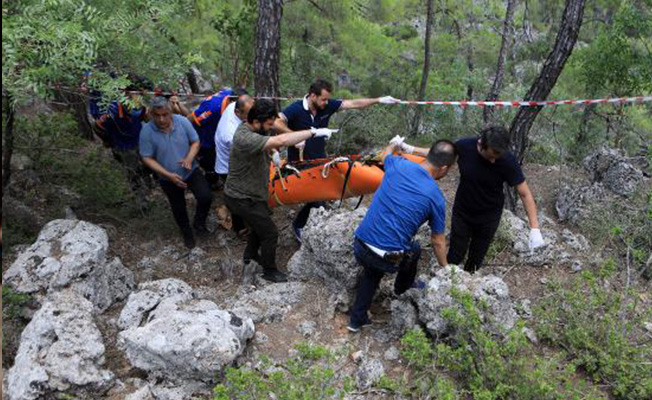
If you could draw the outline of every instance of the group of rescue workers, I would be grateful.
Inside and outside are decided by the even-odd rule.
[[[323,80],[317,80],[311,84],[307,95],[279,112],[274,102],[266,99],[255,100],[245,92],[227,89],[206,97],[192,113],[176,96],[156,96],[144,108],[135,97],[131,107],[114,101],[104,113],[97,112],[96,123],[100,135],[111,148],[116,159],[126,166],[134,192],[141,193],[152,170],[170,203],[174,218],[181,231],[185,245],[189,248],[196,247],[195,237],[210,235],[206,222],[213,199],[213,190],[223,189],[224,202],[233,217],[233,230],[249,234],[243,257],[244,264],[254,261],[263,267],[263,278],[273,282],[285,282],[287,277],[275,265],[278,234],[268,203],[268,189],[271,163],[280,168],[280,150],[287,148],[287,162],[326,158],[325,142],[338,130],[328,129],[330,116],[341,110],[366,108],[375,104],[394,104],[400,101],[390,96],[364,99],[344,100],[331,99],[332,85]],[[456,141],[438,140],[429,149],[408,145],[401,136],[394,137],[381,155],[384,167],[384,177],[360,226],[356,228],[353,246],[356,259],[363,268],[355,301],[350,313],[349,331],[356,332],[371,323],[368,313],[374,295],[385,273],[397,274],[394,287],[396,295],[425,284],[415,279],[422,249],[414,238],[421,225],[428,221],[435,258],[440,266],[463,264],[465,270],[472,273],[480,268],[499,225],[504,204],[503,184],[515,187],[523,203],[531,227],[529,244],[532,249],[545,245],[538,222],[535,202],[518,162],[509,149],[509,134],[503,127],[488,127],[477,136]],[[460,179],[453,206],[448,250],[445,236],[446,202],[437,182],[458,164]],[[325,203],[309,203],[302,206],[291,226],[299,243],[311,209]],[[186,190],[192,191],[197,203],[193,224],[189,219],[186,203]],[[421,164],[401,157],[401,153],[423,156]]]

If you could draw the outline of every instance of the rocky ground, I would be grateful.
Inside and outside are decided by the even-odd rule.
[[[503,214],[504,244],[483,269],[473,276],[452,268],[439,268],[434,262],[426,228],[418,236],[424,250],[419,274],[427,284],[426,290],[410,290],[399,298],[393,294],[390,278],[385,280],[371,312],[374,325],[356,336],[346,331],[347,313],[359,271],[350,246],[354,229],[363,217],[368,198],[358,210],[351,209],[357,201],[345,202],[344,207],[313,212],[301,246],[296,244],[289,225],[298,207],[275,209],[274,217],[281,232],[278,261],[291,277],[289,283],[271,284],[261,280],[255,267],[245,270],[240,260],[245,241],[221,227],[215,213],[210,222],[215,234],[201,241],[194,251],[185,251],[178,237],[168,231],[144,235],[129,225],[99,224],[76,220],[74,215],[47,223],[34,244],[17,248],[3,259],[3,284],[33,297],[24,314],[30,321],[19,339],[5,349],[3,395],[12,400],[49,398],[57,393],[70,393],[82,399],[186,399],[193,395],[208,397],[216,376],[228,365],[255,365],[261,354],[278,361],[293,354],[296,342],[307,341],[346,351],[341,363],[345,373],[357,377],[358,389],[364,391],[383,373],[395,378],[406,371],[398,350],[400,336],[415,325],[421,326],[434,336],[446,334],[447,326],[440,316],[441,309],[456,305],[449,291],[456,286],[487,302],[492,323],[486,327],[498,333],[513,326],[517,318],[530,318],[531,308],[544,293],[544,284],[554,279],[564,281],[579,271],[600,264],[603,255],[572,224],[593,199],[627,198],[639,185],[649,185],[648,178],[607,149],[586,162],[594,176],[564,168],[531,165],[524,169],[540,209],[543,235],[549,245],[533,253],[527,249],[528,230],[523,211]],[[450,206],[458,179],[455,172],[440,183]]]

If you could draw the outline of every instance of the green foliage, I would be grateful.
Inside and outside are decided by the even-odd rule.
[[[51,184],[65,185],[82,197],[83,205],[93,210],[103,210],[128,204],[132,196],[125,173],[120,165],[108,155],[104,148],[91,145],[76,134],[76,124],[73,117],[67,113],[56,113],[52,114],[40,114],[33,117],[19,116],[16,127],[16,146],[19,151],[32,159],[39,174]]]
[[[192,9],[192,0],[179,0],[163,2],[121,0],[109,2],[94,0],[22,0],[3,3],[2,28],[3,57],[2,76],[3,92],[11,93],[16,103],[26,103],[33,94],[50,99],[56,86],[77,88],[82,84],[84,74],[90,74],[89,84],[103,92],[108,99],[125,97],[118,91],[128,85],[127,74],[143,75],[160,84],[176,82],[188,68],[188,64],[201,59],[191,51],[181,51],[172,33],[184,14]]]
[[[14,348],[17,345],[18,337],[24,326],[24,324],[20,317],[21,310],[31,299],[31,295],[18,293],[6,286],[2,286],[2,316],[3,326],[2,337],[3,361],[4,363],[6,361],[5,350]]]
[[[650,310],[640,309],[638,294],[631,289],[615,290],[609,287],[616,266],[610,261],[597,274],[585,272],[567,289],[558,284],[550,284],[551,295],[544,298],[537,311],[538,318],[537,331],[542,339],[548,343],[563,347],[573,366],[581,369],[596,380],[608,385],[615,398],[622,399],[649,399],[652,395],[652,366],[649,361],[652,357],[652,346],[644,341],[641,332],[643,322],[651,316]]]
[[[486,399],[590,399],[603,398],[587,385],[576,379],[573,366],[562,369],[558,366],[563,363],[563,357],[557,353],[544,358],[538,355],[523,333],[523,325],[519,324],[504,337],[497,337],[483,328],[484,324],[480,311],[485,305],[477,301],[467,292],[453,291],[452,295],[459,303],[461,307],[445,309],[443,315],[455,333],[434,345],[422,330],[411,331],[401,340],[403,356],[407,361],[413,375],[404,391],[419,399],[432,398],[456,399],[461,398]]]
[[[500,223],[493,240],[488,250],[486,255],[486,259],[490,262],[498,255],[511,247],[514,240],[513,234],[501,219],[501,223]]]
[[[652,2],[639,2],[630,0],[621,2],[620,6],[614,17],[613,25],[601,27],[597,36],[589,47],[581,50],[578,57],[583,72],[582,81],[590,93],[605,93],[618,96],[635,95],[652,91],[652,54],[649,47],[652,41]]]
[[[586,217],[579,224],[583,232],[593,245],[598,248],[607,248],[614,254],[631,256],[629,261],[637,272],[647,261],[652,255],[652,208],[652,187],[645,188],[643,184],[639,191],[632,196],[628,202],[615,202],[606,207],[597,203],[590,207]],[[624,256],[622,270],[628,261]],[[652,275],[652,270],[646,272]]]
[[[8,318],[12,319],[18,316],[22,307],[30,301],[31,297],[27,294],[17,293],[12,289],[5,285],[6,286],[2,286],[2,290],[3,318]]]
[[[327,398],[334,399],[340,399],[353,390],[353,383],[351,378],[342,376],[335,364],[337,358],[335,354],[322,346],[301,343],[296,346],[297,356],[287,360],[281,365],[274,365],[268,360],[262,360],[261,367],[256,369],[244,368],[228,368],[223,383],[214,388],[214,400],[257,400],[265,398],[274,398],[292,400],[319,399]]]

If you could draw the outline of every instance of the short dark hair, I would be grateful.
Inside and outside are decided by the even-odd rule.
[[[510,147],[510,136],[508,131],[504,127],[498,126],[492,126],[484,129],[480,132],[481,149],[485,150],[489,148],[498,154],[502,154],[508,152]]]
[[[240,111],[242,110],[251,97],[247,94],[242,94],[237,97],[237,99],[235,105],[235,110]]]
[[[458,156],[458,150],[456,145],[452,141],[443,139],[435,142],[431,147],[428,153],[426,158],[429,163],[437,167],[441,167],[445,166],[449,167],[454,164]]]
[[[275,119],[278,115],[278,111],[276,106],[274,102],[268,99],[260,99],[256,100],[249,112],[247,119],[249,123],[253,123],[255,121],[262,123],[270,119]]]
[[[161,109],[171,110],[171,107],[168,100],[163,96],[155,96],[150,100],[149,105],[150,110]]]
[[[333,89],[333,88],[332,84],[327,81],[320,79],[316,79],[310,86],[309,90],[309,94],[314,94],[318,96],[320,96],[323,90],[325,90],[330,93],[332,93]]]

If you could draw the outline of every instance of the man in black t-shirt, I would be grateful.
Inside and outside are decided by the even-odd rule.
[[[460,175],[460,183],[457,190],[452,213],[448,262],[452,264],[461,264],[468,252],[468,256],[464,265],[465,270],[472,273],[481,267],[482,263],[499,225],[504,204],[504,183],[516,188],[527,214],[530,228],[529,247],[533,249],[544,245],[538,222],[536,204],[517,160],[509,150],[509,132],[501,127],[489,127],[482,131],[479,138],[469,138],[458,140],[456,144],[459,152],[458,164]],[[425,155],[429,149],[416,148],[404,143],[401,148],[405,152]]]

